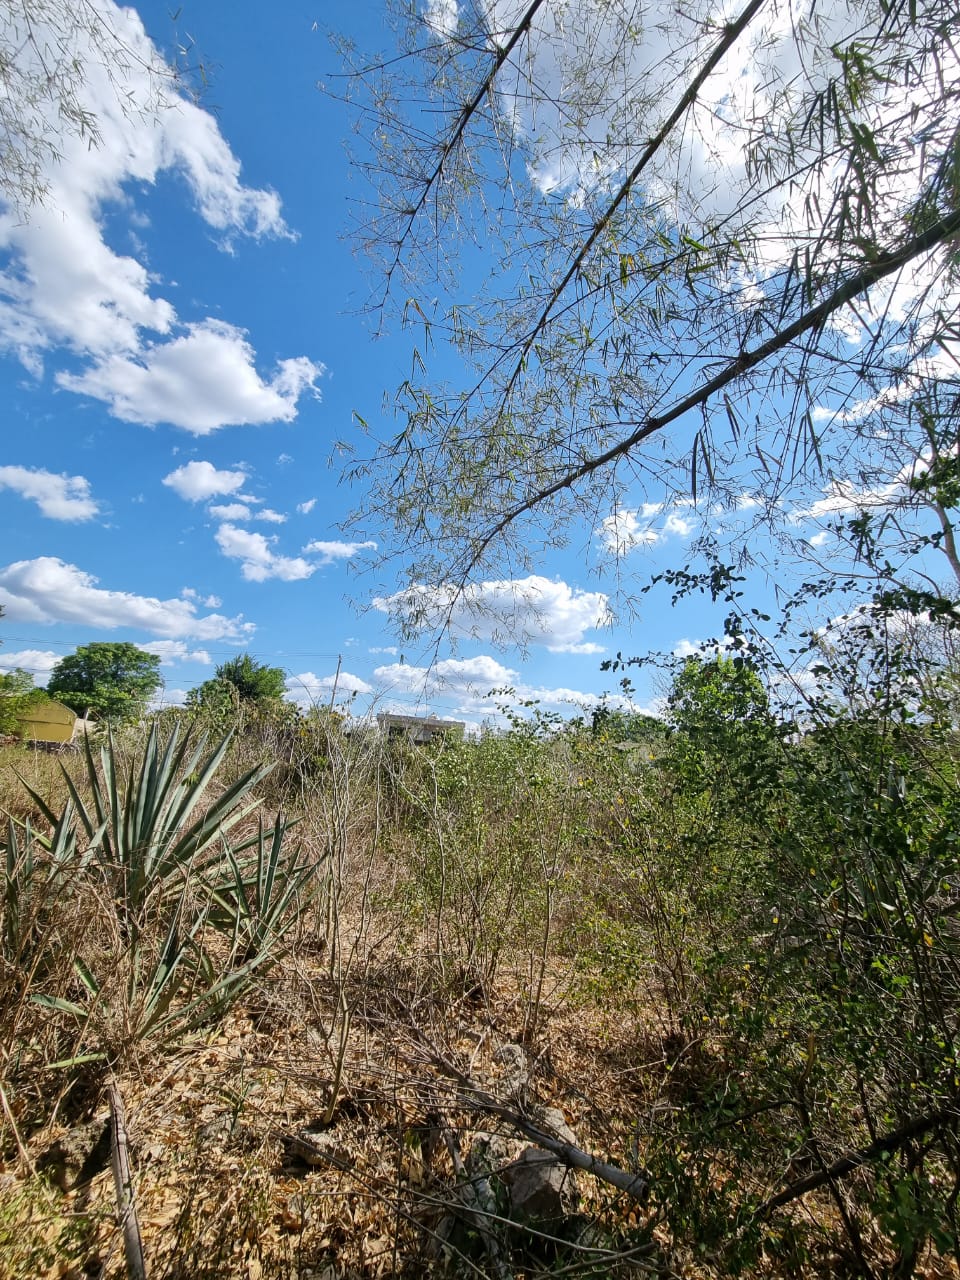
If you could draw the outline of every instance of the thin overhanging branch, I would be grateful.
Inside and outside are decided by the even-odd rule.
[[[458,147],[470,122],[486,96],[490,92],[501,69],[520,41],[529,30],[536,13],[545,4],[547,0],[532,0],[506,44],[498,48],[494,61],[469,102],[463,106],[447,139],[441,144],[439,157],[432,171],[426,179],[418,198],[407,213],[405,225],[398,238],[393,263],[386,273],[389,280],[398,265],[406,242],[417,219],[423,210],[432,191],[442,174],[449,157]]]
[[[833,291],[825,300],[753,350],[743,352],[714,377],[662,413],[647,417],[631,435],[570,471],[554,482],[538,490],[506,512],[481,538],[470,553],[462,578],[466,578],[478,564],[490,544],[518,519],[560,492],[623,457],[639,444],[695,409],[704,405],[727,386],[788,346],[803,334],[819,328],[839,309],[877,283],[960,233],[960,213],[960,209],[896,249],[881,254]]]
[[[643,172],[662,146],[672,130],[696,100],[704,84],[724,56],[743,33],[763,6],[766,0],[752,0],[738,18],[724,26],[722,37],[664,122],[646,145],[641,155],[575,255],[563,277],[554,288],[534,325],[524,340],[502,398],[506,400],[520,375],[530,351],[546,325],[557,302],[581,269],[589,254],[617,211],[627,198]]]

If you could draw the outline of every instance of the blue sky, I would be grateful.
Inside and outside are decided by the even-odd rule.
[[[396,706],[481,721],[492,710],[487,691],[509,685],[551,710],[575,711],[618,684],[599,669],[605,655],[685,650],[721,625],[700,599],[670,609],[664,596],[618,622],[618,571],[604,544],[624,552],[619,570],[635,587],[667,564],[682,563],[697,522],[684,504],[647,502],[584,530],[517,583],[485,583],[476,590],[495,618],[480,634],[442,643],[398,641],[381,602],[398,584],[374,563],[385,547],[377,530],[343,533],[340,526],[359,496],[341,481],[335,442],[357,437],[354,410],[385,433],[393,422],[383,403],[411,369],[411,342],[403,331],[377,338],[361,307],[372,284],[368,266],[344,237],[360,191],[343,146],[352,125],[347,109],[315,87],[340,69],[324,29],[336,26],[371,48],[384,42],[379,4],[255,5],[244,0],[185,0],[174,23],[168,6],[146,2],[112,16],[132,56],[117,74],[144,109],[121,113],[109,75],[93,65],[84,91],[101,125],[101,145],[65,138],[62,163],[49,164],[47,200],[24,221],[9,209],[0,223],[0,383],[5,423],[0,449],[0,667],[25,666],[41,684],[53,661],[90,640],[130,640],[161,655],[169,704],[241,649],[288,672],[291,697],[327,701],[340,658],[339,696],[355,696],[355,708]],[[148,65],[179,42],[209,70],[195,105]],[[523,649],[494,645],[507,620],[519,620],[529,636]],[[658,690],[639,679],[638,705],[649,704]],[[770,585],[756,580],[757,603],[769,599]]]

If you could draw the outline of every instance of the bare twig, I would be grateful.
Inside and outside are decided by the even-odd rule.
[[[491,1219],[496,1216],[496,1201],[488,1179],[483,1176],[471,1176],[465,1167],[456,1133],[447,1124],[442,1114],[438,1112],[440,1129],[457,1177],[465,1214],[479,1234],[498,1280],[512,1280],[512,1273],[502,1254],[500,1241],[491,1227]]]
[[[460,1083],[467,1092],[460,1095],[460,1101],[465,1105],[503,1120],[539,1146],[555,1155],[563,1164],[586,1172],[621,1191],[640,1203],[645,1203],[649,1193],[649,1178],[645,1173],[635,1174],[585,1151],[562,1139],[519,1111],[504,1104],[469,1078],[453,1064],[435,1052],[431,1052],[431,1058],[437,1067]]]
[[[147,1276],[142,1238],[136,1207],[129,1155],[129,1144],[123,1103],[115,1078],[111,1076],[107,1083],[107,1090],[111,1120],[111,1157],[118,1209],[123,1235],[128,1280],[147,1280]]]
[[[839,1180],[855,1170],[880,1158],[885,1154],[895,1151],[912,1139],[929,1131],[945,1121],[958,1119],[957,1111],[945,1109],[917,1117],[895,1130],[877,1139],[867,1147],[853,1152],[825,1168],[814,1172],[796,1181],[762,1203],[756,1211],[756,1218],[765,1218],[774,1210],[803,1197],[809,1192],[827,1184]]]

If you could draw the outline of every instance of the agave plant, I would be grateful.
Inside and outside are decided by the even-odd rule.
[[[61,766],[77,819],[106,876],[126,937],[133,938],[142,926],[146,904],[157,889],[177,896],[184,875],[200,871],[218,856],[228,834],[258,808],[259,800],[249,798],[253,789],[274,767],[268,762],[248,771],[194,817],[230,745],[229,733],[204,760],[206,734],[192,746],[188,733],[180,744],[178,725],[162,750],[157,725],[152,726],[141,763],[133,759],[124,785],[118,769],[117,751],[111,734],[99,752],[99,770],[90,743],[85,741],[86,780],[90,799],[85,799],[65,767]],[[64,815],[57,816],[33,787],[23,784],[55,830],[63,823]]]
[[[0,954],[9,966],[23,971],[31,969],[43,942],[46,918],[51,904],[66,886],[67,876],[80,872],[93,855],[102,835],[102,829],[93,832],[82,857],[77,854],[74,804],[69,800],[49,836],[36,831],[29,820],[19,823],[8,815],[6,839],[3,843],[3,875],[0,902]]]
[[[272,766],[264,763],[249,771],[204,806],[209,786],[229,747],[229,734],[207,755],[205,736],[194,745],[175,728],[164,745],[154,725],[141,758],[122,770],[112,736],[96,756],[88,743],[85,750],[86,795],[63,768],[70,798],[58,817],[35,790],[24,784],[54,829],[46,845],[55,863],[95,872],[100,889],[93,897],[103,902],[102,884],[107,886],[108,917],[101,922],[109,944],[99,946],[93,938],[72,963],[72,985],[57,991],[35,992],[33,1002],[74,1020],[77,1047],[61,1066],[96,1060],[115,1061],[151,1036],[162,1033],[168,1042],[223,1013],[275,954],[290,919],[290,909],[313,869],[282,852],[288,824],[280,814],[272,829],[259,822],[256,836],[230,838],[260,803],[251,792]],[[7,874],[8,895],[19,903],[32,873],[18,844],[12,856],[17,875]],[[229,948],[208,945],[212,928],[232,939]]]
[[[224,846],[224,860],[231,875],[209,886],[215,905],[209,918],[214,925],[231,936],[231,953],[245,963],[266,949],[273,951],[280,945],[287,931],[291,906],[299,901],[301,905],[308,882],[312,879],[311,893],[317,891],[316,866],[300,861],[299,850],[287,859],[284,855],[283,839],[291,824],[279,813],[272,830],[266,830],[261,818],[254,846],[256,850],[254,858],[244,858],[242,845],[238,850]]]

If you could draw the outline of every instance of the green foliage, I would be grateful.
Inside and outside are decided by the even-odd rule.
[[[281,816],[269,830],[260,822],[255,835],[241,834],[242,825],[259,805],[252,792],[272,765],[256,765],[211,799],[208,791],[229,747],[229,736],[207,754],[204,737],[194,744],[175,729],[165,743],[154,724],[141,756],[125,765],[112,735],[96,757],[87,744],[83,786],[63,769],[70,798],[58,815],[34,788],[25,787],[53,830],[42,841],[28,824],[21,836],[11,820],[5,844],[3,955],[11,965],[27,965],[42,938],[45,968],[26,968],[34,1003],[60,1016],[71,1037],[69,1055],[58,1064],[70,1066],[93,1060],[119,1061],[160,1033],[170,1043],[224,1011],[276,959],[315,867],[287,855],[283,846],[288,824]],[[59,893],[69,890],[99,922],[99,930],[72,937],[55,910]]]
[[[136,719],[144,714],[149,700],[163,684],[159,672],[160,658],[127,642],[95,642],[78,648],[76,652],[60,660],[52,670],[47,686],[48,692],[82,716],[89,708],[97,717],[110,721],[122,721]]]
[[[35,688],[32,675],[23,669],[16,668],[8,673],[0,673],[0,734],[16,734],[20,732],[22,714],[32,705],[45,697],[43,691]]]
[[[213,678],[188,691],[186,701],[188,711],[203,718],[206,723],[226,724],[235,719],[239,710],[239,695],[236,686],[228,680]]]
[[[667,724],[653,716],[642,713],[632,713],[614,709],[604,704],[600,704],[593,713],[591,724],[593,735],[614,742],[643,744],[653,748],[660,748],[669,736],[670,730]]]
[[[741,658],[720,657],[710,660],[693,657],[687,659],[675,678],[667,700],[669,718],[678,731],[691,737],[705,735],[713,740],[727,730],[748,722],[766,722],[769,718],[768,699],[762,682],[756,671]]]
[[[216,681],[228,682],[236,691],[240,703],[282,700],[285,694],[285,674],[283,669],[266,665],[255,660],[249,654],[245,653],[219,665],[216,669]]]

